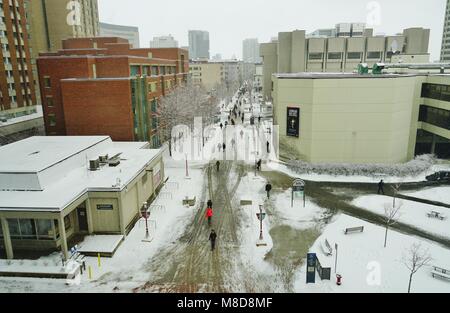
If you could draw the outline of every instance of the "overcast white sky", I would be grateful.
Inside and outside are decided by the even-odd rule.
[[[242,57],[242,40],[246,38],[258,38],[260,42],[267,42],[280,31],[291,31],[297,29],[305,29],[308,33],[319,28],[330,28],[340,22],[364,22],[368,20],[378,24],[375,8],[367,9],[370,2],[377,2],[380,8],[379,25],[373,27],[376,33],[395,34],[408,27],[423,27],[431,29],[430,50],[433,61],[439,58],[445,11],[445,0],[293,0],[169,0],[99,0],[100,21],[110,23],[134,26],[139,26],[141,47],[148,47],[153,36],[172,34],[182,46],[188,45],[188,29],[209,30],[211,56],[220,52],[225,59],[234,55]]]

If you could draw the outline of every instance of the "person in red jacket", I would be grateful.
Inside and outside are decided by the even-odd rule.
[[[211,220],[213,215],[213,211],[211,207],[208,207],[206,212],[206,216],[208,220],[208,225],[211,226]]]

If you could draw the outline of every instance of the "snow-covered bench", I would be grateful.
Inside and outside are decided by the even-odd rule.
[[[321,243],[321,247],[325,255],[330,256],[332,255],[333,251],[333,250],[327,239],[325,238]]]
[[[356,232],[363,232],[364,230],[364,226],[359,226],[361,227],[346,228],[344,231],[344,233],[345,235]]]
[[[433,278],[440,277],[438,278],[443,278],[449,280],[450,280],[450,270],[445,269],[435,266],[433,266],[432,275]]]

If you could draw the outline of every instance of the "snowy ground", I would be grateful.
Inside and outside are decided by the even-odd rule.
[[[445,214],[450,211],[446,208],[400,199],[396,199],[396,207],[401,206],[398,215],[398,221],[418,228],[435,235],[443,237],[450,238],[450,219],[447,217],[446,219],[442,220],[435,218],[431,218],[427,216],[427,212],[436,211]],[[365,196],[359,197],[352,202],[352,204],[359,207],[375,213],[383,217],[385,213],[385,205],[392,207],[393,205],[393,198],[379,195],[372,195],[370,196]]]
[[[436,187],[432,188],[429,188],[414,192],[409,193],[405,193],[405,195],[411,196],[413,197],[425,199],[440,202],[450,204],[450,187]]]
[[[403,256],[407,255],[406,250],[414,243],[420,243],[424,249],[429,249],[429,253],[433,259],[430,264],[450,269],[450,251],[434,243],[393,231],[389,231],[389,239],[387,247],[383,248],[384,236],[384,228],[360,220],[343,214],[337,216],[333,222],[325,228],[323,233],[309,251],[317,253],[321,259],[325,259],[324,263],[331,264],[332,272],[332,281],[322,281],[316,274],[316,284],[306,284],[306,266],[302,265],[296,276],[295,292],[385,292],[402,293],[407,292],[409,273],[402,261]],[[431,277],[431,266],[426,266],[417,272],[414,277],[411,292],[438,293],[450,293],[450,282]],[[335,254],[326,258],[321,251],[320,245],[324,238],[328,239],[331,245],[338,243],[338,262],[337,266],[338,272],[343,278],[343,285],[337,286],[335,282],[334,269]],[[350,235],[344,235],[343,229],[354,226],[364,226],[364,232]]]
[[[409,234],[389,230],[387,249],[383,247],[385,228],[336,211],[335,203],[340,202],[336,209],[344,210],[342,203],[355,206],[349,210],[360,210],[362,216],[369,211],[380,215],[384,214],[384,203],[392,204],[392,198],[372,195],[370,190],[347,185],[341,188],[320,182],[378,182],[381,177],[370,177],[315,175],[300,175],[303,179],[312,181],[317,190],[307,192],[306,203],[298,199],[291,207],[291,191],[284,183],[274,187],[268,200],[264,188],[268,180],[283,181],[287,178],[299,176],[277,160],[275,152],[271,149],[270,158],[272,162],[263,165],[263,173],[254,173],[254,153],[251,158],[243,157],[250,152],[255,152],[255,137],[249,137],[249,147],[233,149],[230,136],[224,140],[224,132],[216,125],[211,127],[204,146],[199,140],[187,142],[187,135],[172,144],[174,159],[170,158],[167,149],[164,153],[166,176],[170,178],[160,197],[153,203],[149,225],[152,241],[145,242],[145,224],[143,220],[138,221],[116,252],[113,258],[102,258],[99,266],[97,258],[87,258],[87,265],[91,268],[92,278],[86,272],[77,280],[68,285],[65,280],[8,278],[0,278],[0,291],[11,292],[247,292],[407,292],[408,272],[402,262],[402,253],[414,243],[418,242],[428,249],[433,258],[432,265],[450,269],[450,250],[434,242]],[[326,258],[321,251],[324,238],[332,245],[339,243],[338,271],[343,277],[343,286],[337,286],[334,281],[317,281],[315,285],[305,283],[305,258],[308,251],[317,252],[322,263],[331,267],[334,275],[334,255]],[[403,203],[400,221],[435,235],[450,238],[449,218],[443,221],[428,218],[425,213],[432,210],[443,211],[443,208],[420,204],[404,200],[397,200]],[[450,282],[432,278],[427,267],[420,270],[414,278],[412,292],[450,292]],[[211,252],[208,240],[210,229],[204,216],[205,202],[212,198],[214,208],[213,225],[218,234],[217,250]],[[437,187],[416,191],[410,195],[448,203],[449,187]],[[260,225],[256,215],[260,204],[267,215],[263,222],[264,246],[258,246]],[[428,173],[408,178],[382,177],[387,182],[423,181]],[[185,178],[186,153],[191,152],[191,142],[202,147],[199,154],[188,157],[189,179]],[[343,228],[365,226],[363,234],[343,235]],[[183,207],[182,200],[186,197],[197,197],[196,207]],[[59,253],[40,259],[39,262],[59,263]],[[249,125],[251,104],[245,103],[241,108],[246,110],[244,125]],[[221,122],[227,121],[227,113],[235,105],[231,103],[222,108]],[[227,143],[227,161],[218,145]],[[444,164],[434,166],[430,172],[450,167]],[[241,207],[240,200],[252,200],[252,205]],[[215,160],[220,160],[220,172],[215,169]],[[256,115],[261,110],[258,103],[253,108]],[[263,122],[262,129],[269,125],[271,120]],[[376,274],[378,267],[380,275],[378,283]],[[355,195],[364,195],[352,200]]]
[[[300,177],[305,180],[323,182],[350,182],[373,183],[378,183],[382,178],[385,183],[398,183],[419,182],[426,181],[425,177],[439,171],[450,171],[450,164],[445,163],[432,165],[429,170],[419,175],[415,176],[399,177],[383,175],[373,176],[353,176],[335,175],[313,174],[315,173],[307,174],[299,174],[290,169],[285,165],[281,162],[277,160],[271,159],[271,162],[267,166],[273,169],[287,174],[293,177]]]

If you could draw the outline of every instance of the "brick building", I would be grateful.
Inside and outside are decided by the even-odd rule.
[[[24,0],[16,0],[12,1],[0,0],[0,115],[7,119],[29,114],[36,111],[36,98],[31,67],[31,59],[29,47]]]
[[[37,61],[47,135],[108,135],[115,141],[149,141],[154,148],[160,145],[158,133],[158,103],[160,98],[176,86],[186,82],[189,69],[188,51],[176,48],[150,49],[133,49],[127,40],[115,37],[99,37],[97,38],[76,38],[63,40],[63,49],[55,53],[42,53]]]

